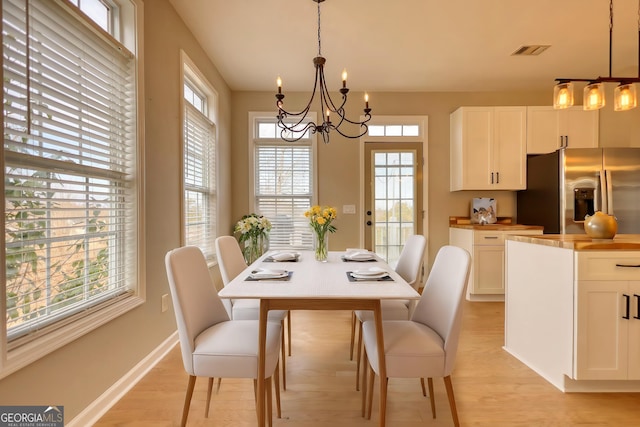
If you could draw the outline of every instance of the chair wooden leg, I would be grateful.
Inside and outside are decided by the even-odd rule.
[[[351,326],[350,348],[350,360],[353,360],[354,347],[355,341],[355,336],[356,318],[355,311],[352,311]]]
[[[273,410],[272,387],[272,378],[270,377],[265,380],[266,398],[266,405],[267,413],[268,427],[272,427],[273,421]]]
[[[375,373],[372,368],[369,371],[369,376],[368,393],[367,391],[368,397],[368,408],[367,419],[371,419],[374,389],[375,377],[376,377]]]
[[[424,378],[420,378],[421,385],[423,396],[426,397],[427,395],[425,385]]]
[[[287,326],[288,346],[288,354],[290,357],[292,353],[292,349],[291,342],[292,341],[291,334],[291,312],[289,309],[287,316]]]
[[[453,388],[450,375],[443,378],[444,380],[446,389],[450,407],[453,420],[454,426],[459,427],[459,422],[457,412],[454,395]]]
[[[433,380],[432,378],[428,378],[428,385],[430,401],[433,418],[434,419],[436,418],[436,414],[435,401],[433,385]]]
[[[276,398],[276,412],[277,418],[281,418],[281,414],[280,387],[279,374],[280,376],[279,367],[279,361],[276,365],[274,377],[274,386]]]
[[[188,416],[191,401],[195,385],[196,380],[196,376],[189,375],[187,391],[186,392],[182,418],[181,423],[181,427],[185,427]]]
[[[254,400],[257,404],[257,379],[255,379],[253,380],[254,388]]]
[[[283,390],[287,391],[286,390],[286,352],[285,345],[284,322],[284,318],[281,322],[282,331],[281,336],[281,347],[282,375],[282,384]]]
[[[208,418],[209,415],[210,403],[212,392],[213,384],[215,379],[211,376],[208,381],[207,394],[205,410],[205,418]]]
[[[366,410],[367,388],[367,378],[368,368],[369,364],[367,354],[365,349],[363,356],[364,365],[363,369],[362,382],[362,394],[361,417],[365,417]]]
[[[356,321],[358,323],[357,327],[358,331],[357,349],[356,378],[356,391],[359,391],[360,389],[359,379],[361,363],[363,343],[362,330],[362,322]]]
[[[220,390],[221,384],[221,378],[218,378],[216,390],[216,394],[218,394]]]

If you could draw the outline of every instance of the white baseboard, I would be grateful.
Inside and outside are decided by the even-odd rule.
[[[65,422],[66,427],[80,427],[91,426],[96,422],[150,371],[178,342],[177,330],[163,342],[100,396],[69,422]]]

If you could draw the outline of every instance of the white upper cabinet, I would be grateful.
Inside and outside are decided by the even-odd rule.
[[[599,110],[586,111],[581,107],[571,107],[567,109],[557,110],[550,106],[528,106],[527,111],[527,154],[540,154],[549,153],[561,148],[589,148],[598,147],[599,133]]]
[[[526,149],[527,107],[461,107],[452,113],[450,119],[450,190],[515,190],[524,189],[526,185]]]

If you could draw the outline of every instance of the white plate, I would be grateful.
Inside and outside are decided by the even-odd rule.
[[[353,278],[361,280],[374,280],[386,277],[388,276],[388,272],[384,272],[375,274],[367,274],[363,275],[352,272],[351,275]]]
[[[387,271],[381,268],[375,267],[374,267],[364,270],[354,270],[353,273],[362,276],[378,276],[382,274],[387,274]]]
[[[275,279],[287,277],[288,273],[286,270],[269,270],[266,269],[262,270],[256,270],[251,272],[250,277],[254,279]]]
[[[271,258],[275,261],[289,261],[297,259],[299,255],[298,253],[292,252],[278,252],[280,253],[275,253],[271,255]]]

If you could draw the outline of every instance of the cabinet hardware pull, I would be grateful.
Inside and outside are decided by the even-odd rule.
[[[492,171],[491,176],[491,184],[494,184],[494,174]]]
[[[495,182],[499,184],[499,172],[496,172],[497,181]]]
[[[627,319],[629,319],[630,307],[630,296],[625,294],[623,294],[623,295],[625,299],[626,313],[622,318]]]
[[[568,148],[568,135],[565,135],[565,148]]]
[[[634,317],[634,319],[639,319],[640,321],[640,295],[636,294],[634,294],[634,296],[636,299],[637,306],[636,307],[636,314]]]
[[[564,144],[563,146],[564,143],[563,141],[564,139],[564,138],[561,134],[560,136],[560,148],[563,148]]]
[[[616,267],[631,268],[640,268],[640,264],[620,264],[616,263],[615,265]]]
[[[498,239],[498,236],[485,236],[484,239]]]

